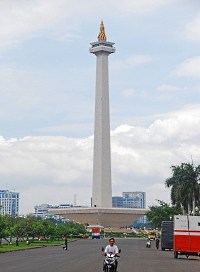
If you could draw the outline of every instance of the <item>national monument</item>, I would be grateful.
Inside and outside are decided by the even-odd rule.
[[[92,208],[76,208],[54,209],[50,209],[49,211],[70,220],[73,220],[80,223],[92,225],[100,225],[106,227],[118,227],[129,226],[133,221],[138,219],[146,213],[147,209],[121,208],[112,208],[112,193],[111,170],[111,159],[110,136],[110,122],[109,99],[109,84],[108,57],[110,54],[115,52],[114,43],[107,41],[103,22],[100,23],[100,31],[98,37],[98,41],[91,43],[90,52],[96,56],[96,82],[95,105],[94,143],[93,166],[92,204]]]

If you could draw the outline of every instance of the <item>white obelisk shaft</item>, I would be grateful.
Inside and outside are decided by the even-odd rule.
[[[91,44],[90,52],[96,54],[96,87],[95,110],[95,118],[94,141],[93,170],[93,178],[92,201],[92,207],[105,207],[109,208],[112,207],[112,195],[111,172],[111,161],[110,138],[110,125],[109,102],[109,87],[108,64],[108,58],[109,54],[114,53],[115,49],[113,46],[114,43],[107,42],[106,40],[98,40],[100,41]]]

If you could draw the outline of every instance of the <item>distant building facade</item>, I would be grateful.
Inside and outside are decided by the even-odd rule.
[[[116,196],[112,197],[112,207],[121,208],[138,208],[145,209],[146,207],[146,193],[144,192],[139,192],[135,191],[137,192],[124,192],[123,191],[122,196]]]
[[[122,196],[116,196],[112,197],[112,207],[119,208],[132,208],[145,209],[146,207],[146,193],[141,191],[135,192],[124,192],[123,191]],[[147,219],[146,216],[141,217],[136,223],[146,223]]]
[[[49,216],[49,214],[48,209],[53,207],[52,205],[46,204],[40,204],[42,205],[38,205],[34,207],[35,212],[34,213],[35,216],[37,217],[44,218],[48,218]]]
[[[0,190],[0,215],[4,215],[17,216],[19,213],[19,193],[15,192],[12,192],[8,190]]]
[[[49,212],[49,209],[54,208],[52,209],[63,208],[70,208],[74,206],[71,204],[64,204],[56,205],[44,204],[40,204],[42,205],[38,205],[34,207],[35,212],[34,213],[33,215],[37,217],[39,217],[45,219],[50,219],[50,218],[54,219],[58,219],[59,216],[54,215]]]

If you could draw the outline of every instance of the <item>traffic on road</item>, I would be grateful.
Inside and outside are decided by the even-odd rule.
[[[0,255],[0,263],[1,271],[8,272],[12,271],[19,272],[76,272],[83,271],[92,272],[103,271],[103,262],[104,258],[102,255],[102,247],[106,247],[109,242],[107,238],[102,239],[86,239],[78,240],[68,244],[68,250],[63,250],[63,246],[54,246],[35,249],[31,249],[22,251],[2,253]],[[200,267],[200,258],[196,256],[191,256],[187,259],[185,255],[181,256],[177,259],[175,259],[172,250],[162,250],[156,248],[156,241],[151,241],[151,248],[146,247],[146,239],[136,238],[130,238],[118,239],[117,237],[115,243],[119,249],[121,249],[120,257],[118,259],[118,266],[117,271],[120,272],[134,271],[141,272],[175,272],[179,271],[184,272],[188,272],[199,271]]]

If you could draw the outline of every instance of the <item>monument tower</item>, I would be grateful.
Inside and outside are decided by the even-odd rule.
[[[110,138],[110,124],[109,101],[109,87],[108,64],[108,57],[110,54],[115,52],[114,43],[107,41],[105,33],[103,20],[100,25],[100,31],[98,37],[98,41],[91,44],[90,52],[96,55],[96,84],[95,107],[95,117],[94,140],[93,169],[93,177],[92,200],[92,207],[101,207],[112,208],[112,194],[111,171],[111,161]]]
[[[121,208],[112,208],[112,194],[111,171],[111,162],[110,139],[109,89],[108,68],[108,57],[110,54],[115,52],[114,43],[106,41],[106,37],[103,22],[100,23],[100,31],[97,42],[91,43],[90,52],[96,55],[96,86],[95,109],[95,120],[94,143],[93,172],[92,206],[93,207],[83,207],[77,208],[77,207],[61,209],[50,209],[48,210],[54,214],[59,215],[68,220],[73,220],[80,223],[92,225],[100,225],[106,227],[118,227],[130,225],[133,221],[138,219],[146,213],[147,209]]]

